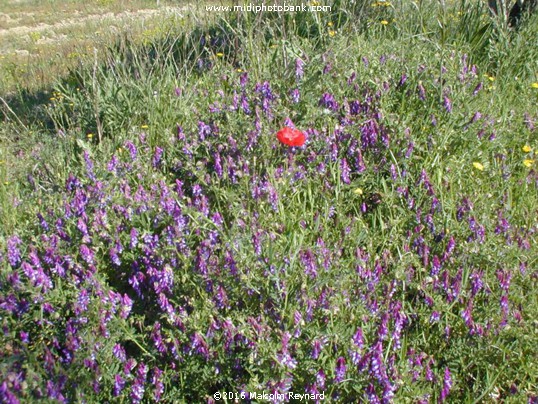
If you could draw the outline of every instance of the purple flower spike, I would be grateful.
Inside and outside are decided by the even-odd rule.
[[[163,393],[164,393],[164,384],[161,379],[162,377],[163,371],[156,367],[155,366],[151,380],[152,383],[155,387],[154,394],[154,398],[156,402],[159,402]]]
[[[350,169],[346,159],[344,158],[342,159],[341,160],[341,165],[340,163],[341,169],[341,178],[343,183],[346,184],[350,184]]]
[[[450,371],[448,367],[446,367],[444,373],[443,388],[440,395],[439,400],[440,403],[445,402],[452,388],[452,380]]]
[[[370,384],[366,389],[366,401],[371,404],[381,404],[381,402],[378,397],[375,390],[375,386],[372,384]]]
[[[341,357],[340,356],[337,360],[335,370],[335,377],[334,381],[335,383],[339,383],[343,381],[345,377],[347,369],[346,364],[345,358]]]
[[[316,360],[317,359],[319,358],[319,354],[320,354],[323,347],[323,344],[321,340],[317,339],[313,341],[313,345],[311,357]]]
[[[85,262],[91,265],[95,264],[94,263],[93,256],[94,258],[92,250],[87,246],[84,244],[83,243],[80,247],[80,252],[81,256]]]
[[[474,89],[472,94],[474,95],[472,96],[475,96],[479,93],[483,86],[483,84],[481,81]]]
[[[126,353],[123,347],[118,343],[116,344],[115,344],[112,351],[115,357],[122,362],[122,363],[126,361]]]
[[[159,147],[156,147],[152,161],[152,164],[154,168],[158,167],[160,164],[163,152],[163,149]]]
[[[426,97],[426,91],[422,83],[423,82],[419,82],[418,86],[418,90],[419,98],[420,100],[425,101]]]
[[[130,396],[132,401],[130,402],[137,404],[141,402],[144,396],[146,378],[148,370],[147,366],[143,363],[140,363],[137,370],[137,374],[134,382],[132,386]]]
[[[289,94],[290,94],[290,97],[293,103],[299,103],[300,99],[300,92],[298,88],[294,88],[296,89],[292,89]]]
[[[335,99],[333,95],[329,93],[324,93],[320,99],[318,104],[322,107],[327,108],[334,111],[337,111],[339,106]]]
[[[127,150],[128,150],[130,154],[131,160],[136,160],[137,154],[137,149],[135,145],[130,141],[126,141],[124,145]]]
[[[450,99],[446,96],[444,96],[443,103],[444,106],[447,112],[450,113],[452,112],[452,103]]]
[[[304,75],[304,69],[303,71],[304,66],[304,62],[301,58],[297,58],[296,60],[295,67],[295,72],[297,80],[300,80]]]
[[[8,239],[7,246],[8,261],[13,268],[16,268],[21,261],[21,256],[18,247],[22,242],[17,236],[13,236]]]

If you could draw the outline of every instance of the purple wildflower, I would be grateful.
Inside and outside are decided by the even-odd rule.
[[[261,233],[259,230],[255,232],[252,237],[253,247],[254,245],[254,251],[257,256],[259,256],[262,254],[261,239]]]
[[[161,161],[163,150],[161,147],[156,147],[152,160],[152,164],[154,168],[158,167]]]
[[[135,249],[138,244],[138,232],[136,228],[132,228],[130,232],[130,249]]]
[[[437,311],[433,311],[430,317],[430,323],[435,323],[440,321],[440,313]]]
[[[136,360],[133,358],[129,358],[125,363],[123,367],[123,371],[126,376],[132,375],[131,374],[132,370],[134,369],[136,365]]]
[[[113,247],[109,250],[109,256],[113,264],[117,266],[121,266],[121,261],[118,255],[118,251],[117,248]]]
[[[297,361],[298,360],[294,359],[287,351],[277,354],[277,359],[278,361],[281,365],[290,369],[295,369],[297,365]]]
[[[482,115],[481,113],[477,111],[473,116],[471,119],[470,123],[474,123],[478,121],[480,118],[481,120]]]
[[[358,328],[352,339],[353,343],[360,349],[363,349],[364,345],[364,340],[363,333],[361,328]]]
[[[295,73],[297,80],[300,80],[304,75],[304,62],[301,58],[297,58],[295,64]]]
[[[383,313],[382,315],[380,324],[378,330],[378,337],[381,341],[387,337],[388,331],[387,326],[388,328],[389,314],[387,313]]]
[[[128,150],[130,154],[131,160],[136,160],[137,154],[137,149],[135,145],[130,141],[126,141],[124,145],[127,150]]]
[[[240,85],[243,90],[246,86],[249,80],[248,74],[249,73],[245,72],[240,75]]]
[[[319,354],[320,354],[323,347],[323,341],[318,339],[313,340],[313,344],[311,356],[315,360],[319,358]]]
[[[270,84],[267,80],[261,84],[259,82],[255,87],[255,91],[260,94],[262,95],[263,99],[265,99],[271,101],[275,99],[276,98],[273,93],[271,89]]]
[[[301,261],[305,269],[305,274],[309,276],[313,279],[317,277],[317,265],[315,257],[311,250],[308,250],[301,253]]]
[[[383,348],[380,340],[374,345],[371,358],[370,369],[371,374],[381,383],[385,383],[387,380],[387,376],[384,363],[383,362]]]
[[[22,343],[27,344],[30,342],[29,333],[25,331],[21,331],[19,335],[20,335],[20,339]]]
[[[88,292],[86,289],[82,289],[79,294],[77,302],[75,305],[75,313],[78,317],[79,315],[87,310],[90,299]]]
[[[136,377],[132,386],[130,396],[132,401],[130,402],[137,404],[141,402],[144,396],[146,378],[148,370],[147,366],[143,363],[140,363],[138,366]]]
[[[335,383],[339,383],[343,381],[345,377],[347,369],[346,364],[345,358],[341,357],[340,356],[337,360],[335,370],[335,377],[334,381]]]
[[[463,310],[461,314],[462,318],[467,326],[470,328],[472,327],[474,323],[472,317],[472,307],[473,309],[472,301],[470,300],[467,305],[465,309]]]
[[[15,269],[21,261],[21,256],[18,247],[23,241],[15,235],[8,239],[7,244],[7,254],[8,260],[10,264]]]
[[[107,166],[107,170],[111,172],[115,171],[119,161],[116,155],[113,155]]]
[[[290,97],[293,103],[299,103],[300,99],[300,92],[298,88],[295,88],[291,90],[289,94],[290,94]]]
[[[113,396],[116,397],[120,395],[125,385],[125,381],[121,375],[120,374],[116,374],[114,378]]]
[[[319,101],[319,105],[325,108],[327,108],[331,110],[336,111],[338,110],[338,104],[335,99],[333,95],[329,93],[324,93],[320,99]]]
[[[120,294],[119,300],[120,304],[121,304],[119,313],[121,318],[126,319],[129,315],[131,311],[133,303],[133,300],[129,298],[130,297],[126,294],[125,293],[122,297]]]
[[[164,392],[164,385],[161,378],[163,373],[164,372],[157,367],[156,366],[153,370],[151,380],[152,383],[155,387],[154,392],[154,396],[153,396],[156,402],[160,401],[161,397]]]
[[[450,371],[448,367],[446,367],[445,370],[444,375],[443,386],[439,400],[440,403],[444,402],[448,396],[452,387],[452,380]]]
[[[121,362],[125,362],[126,360],[126,354],[125,350],[122,346],[121,344],[117,343],[114,346],[112,351],[115,357]]]
[[[444,96],[443,101],[444,107],[447,112],[450,113],[452,112],[452,103],[450,99],[446,96]]]
[[[374,147],[378,140],[379,128],[376,122],[372,118],[362,125],[361,130],[361,141],[363,149],[364,148]]]
[[[373,384],[369,384],[367,388],[365,393],[366,397],[366,402],[370,403],[371,404],[381,404],[381,402],[378,397],[376,393],[375,387]]]
[[[246,95],[244,94],[242,94],[241,101],[241,106],[243,110],[243,111],[246,115],[250,115],[252,112],[250,108],[249,101]]]
[[[211,127],[203,122],[204,121],[199,121],[198,124],[198,133],[199,139],[200,141],[204,141],[206,138],[206,137],[211,135],[212,131]]]
[[[324,389],[325,387],[326,380],[326,376],[322,368],[317,372],[316,377],[316,382],[318,386],[320,389]]]
[[[418,87],[418,95],[420,100],[425,101],[426,97],[426,91],[422,83],[423,82],[419,82]]]
[[[436,255],[435,255],[432,260],[432,267],[430,273],[431,276],[434,277],[438,275],[441,269],[441,263],[438,256]]]
[[[79,249],[83,260],[90,265],[93,265],[94,262],[93,259],[94,258],[93,251],[84,244],[82,244]]]
[[[350,169],[346,159],[342,158],[340,163],[341,173],[341,178],[343,183],[346,184],[350,184]]]

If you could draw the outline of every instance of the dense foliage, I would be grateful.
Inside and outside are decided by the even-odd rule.
[[[509,402],[535,402],[538,395],[536,352],[537,276],[537,173],[536,89],[526,67],[519,66],[519,78],[500,78],[463,49],[448,45],[430,58],[415,50],[394,49],[386,13],[396,13],[397,8],[377,4],[375,26],[352,40],[340,36],[349,23],[321,20],[316,40],[258,36],[259,60],[242,47],[238,57],[207,45],[205,35],[187,79],[179,83],[177,65],[162,57],[160,69],[127,68],[113,58],[99,71],[77,72],[77,79],[63,84],[48,109],[70,165],[54,182],[40,169],[30,174],[24,201],[17,201],[21,223],[1,239],[0,312],[2,335],[0,400],[4,403],[42,399],[69,402],[214,402],[213,393],[323,393],[329,402],[462,402],[500,399]],[[280,144],[276,132],[286,126],[304,131],[307,142],[299,148]],[[437,46],[426,42],[421,50],[433,55]],[[536,21],[521,36],[536,34]],[[519,52],[533,52],[521,42]],[[515,102],[504,108],[509,93]]]

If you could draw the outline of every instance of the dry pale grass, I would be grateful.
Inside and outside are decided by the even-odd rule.
[[[128,37],[135,42],[148,42],[162,34],[168,27],[186,24],[184,20],[196,7],[182,2],[172,2],[159,1],[117,1],[105,0],[84,2],[76,0],[72,1],[11,1],[0,1],[2,11],[0,15],[0,95],[19,90],[34,90],[49,86],[71,69],[91,58],[93,60],[95,53],[101,54],[106,47],[117,42],[120,37]]]

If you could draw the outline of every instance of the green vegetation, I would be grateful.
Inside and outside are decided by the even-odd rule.
[[[325,395],[326,402],[536,402],[538,395],[537,193],[538,181],[538,18],[527,18],[517,32],[494,20],[481,2],[334,1],[331,12],[264,13],[193,10],[182,17],[171,15],[157,25],[107,36],[92,52],[51,64],[56,71],[34,85],[13,73],[6,79],[0,107],[4,115],[0,130],[0,323],[3,328],[0,357],[0,401],[173,402],[212,402],[215,393],[280,393],[286,402],[289,392]],[[305,132],[306,144],[290,148],[277,140],[276,132],[287,125]]]

